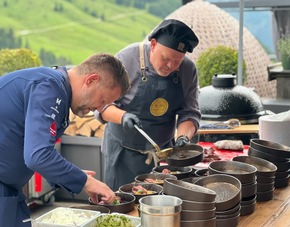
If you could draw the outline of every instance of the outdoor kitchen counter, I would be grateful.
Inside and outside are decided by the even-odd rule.
[[[198,130],[198,134],[245,134],[258,133],[259,131],[259,125],[257,124],[251,124],[247,125],[242,125],[236,128],[230,129],[200,129]]]
[[[275,189],[273,199],[265,202],[257,202],[256,209],[251,215],[244,216],[240,217],[239,223],[238,227],[284,227],[289,226],[290,206],[290,186],[287,187]],[[127,214],[134,216],[138,216],[137,206],[135,206],[135,209]]]

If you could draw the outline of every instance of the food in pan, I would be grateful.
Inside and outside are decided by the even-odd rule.
[[[203,155],[204,153],[202,162],[209,162],[219,160],[221,160],[221,157],[216,154],[215,155],[215,150],[211,147],[206,147],[208,148],[204,148]]]
[[[182,172],[178,171],[172,171],[168,169],[164,168],[166,169],[163,169],[161,173],[166,174],[179,174]]]
[[[118,196],[116,196],[112,204],[115,205],[117,205],[121,203],[121,198]],[[100,201],[98,204],[102,205],[106,203],[104,201]]]
[[[160,179],[147,178],[143,181],[147,183],[148,183],[163,184],[164,182],[164,180]]]
[[[135,185],[132,189],[133,194],[136,195],[148,195],[156,193],[156,191],[150,190],[145,189],[145,188],[140,185],[136,186]]]

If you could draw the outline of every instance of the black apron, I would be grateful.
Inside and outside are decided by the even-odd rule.
[[[178,77],[178,73],[174,72],[166,77],[161,77],[157,75],[155,71],[151,75],[149,69],[147,72],[145,64],[143,68],[141,63],[141,71],[138,77],[138,87],[135,95],[132,101],[127,106],[120,106],[120,108],[126,111],[137,115],[142,123],[143,129],[162,149],[173,146],[176,123],[176,113],[182,105],[184,99],[182,87]],[[150,165],[144,164],[148,156],[139,152],[146,150],[154,150],[153,146],[137,131],[124,131],[121,124],[108,123],[105,130],[104,140],[102,145],[105,152],[105,183],[114,190],[118,190],[121,185],[134,182],[134,178],[138,175],[151,172],[154,165],[153,161]],[[140,56],[144,56],[141,51]]]

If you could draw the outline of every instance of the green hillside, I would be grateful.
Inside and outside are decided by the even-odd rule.
[[[159,23],[162,19],[149,14],[145,11],[130,7],[126,7],[114,4],[111,0],[54,0],[50,1],[44,0],[0,0],[0,28],[12,28],[16,37],[21,37],[23,42],[28,42],[31,49],[38,54],[42,47],[47,51],[51,51],[57,56],[63,56],[71,60],[73,64],[77,64],[93,53],[100,52],[107,52],[113,54],[130,43],[140,41]]]

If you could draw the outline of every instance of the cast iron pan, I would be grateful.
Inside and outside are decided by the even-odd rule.
[[[212,190],[216,192],[216,210],[218,211],[222,211],[230,209],[240,202],[241,198],[241,192],[242,186],[239,180],[235,177],[229,175],[223,174],[216,174],[212,175],[203,177],[195,182],[195,184],[205,187]]]
[[[119,187],[119,191],[121,192],[133,194],[132,189],[135,186],[141,186],[146,189],[149,190],[156,192],[152,194],[148,194],[142,195],[134,194],[134,195],[136,198],[135,203],[137,203],[138,204],[140,199],[146,196],[151,195],[156,195],[160,194],[163,190],[163,187],[160,185],[152,183],[147,183],[141,182],[143,183],[132,183],[123,185]]]
[[[252,156],[237,156],[232,159],[234,161],[236,161],[243,162],[254,166],[258,169],[257,170],[256,174],[267,176],[275,176],[275,174],[277,170],[277,166],[270,162],[264,159]]]
[[[192,171],[192,168],[190,167],[179,167],[167,165],[165,166],[158,166],[153,168],[152,170],[153,172],[162,173],[163,170],[166,169],[172,172],[171,174],[177,177],[177,179],[182,179],[190,176]]]
[[[167,163],[172,166],[179,166],[177,167],[189,166],[194,165],[200,162],[203,158],[203,147],[200,146],[195,144],[189,144],[182,147],[173,147],[173,151],[166,160]]]
[[[95,205],[107,207],[110,211],[110,212],[127,213],[133,210],[135,205],[135,201],[136,199],[134,195],[127,193],[116,192],[115,195],[120,197],[121,199],[121,203],[116,205],[112,204],[94,204],[91,200],[91,198],[89,198],[89,202],[91,205]],[[98,196],[99,201],[101,201],[101,195]]]
[[[257,168],[254,166],[249,164],[236,161],[215,161],[210,163],[208,169],[209,169],[209,173],[210,175],[215,174],[227,174],[235,177],[239,179],[241,183],[242,184],[253,183],[256,179],[256,174]]]
[[[194,184],[179,180],[165,179],[164,183],[163,188],[164,193],[168,195],[176,196],[182,199],[191,201],[204,202],[212,202],[215,200],[216,194],[213,190]]]
[[[252,147],[249,147],[248,151],[248,155],[251,156],[258,157],[266,160],[273,163],[276,162],[285,162],[289,161],[289,158],[286,158],[275,155],[273,155],[269,153],[267,153]]]
[[[177,179],[177,177],[173,175],[169,174],[155,173],[149,173],[147,174],[142,174],[135,177],[135,181],[138,183],[143,183],[141,182],[149,183],[145,181],[147,180],[145,179],[149,179],[147,178],[154,180],[156,180],[156,182],[151,182],[157,184],[158,184],[162,186],[164,182],[164,179],[169,178],[173,179]]]
[[[288,158],[290,158],[290,147],[287,146],[279,143],[272,142],[272,141],[257,139],[251,139],[250,142],[250,146],[254,148],[263,152],[267,153],[281,157]]]

